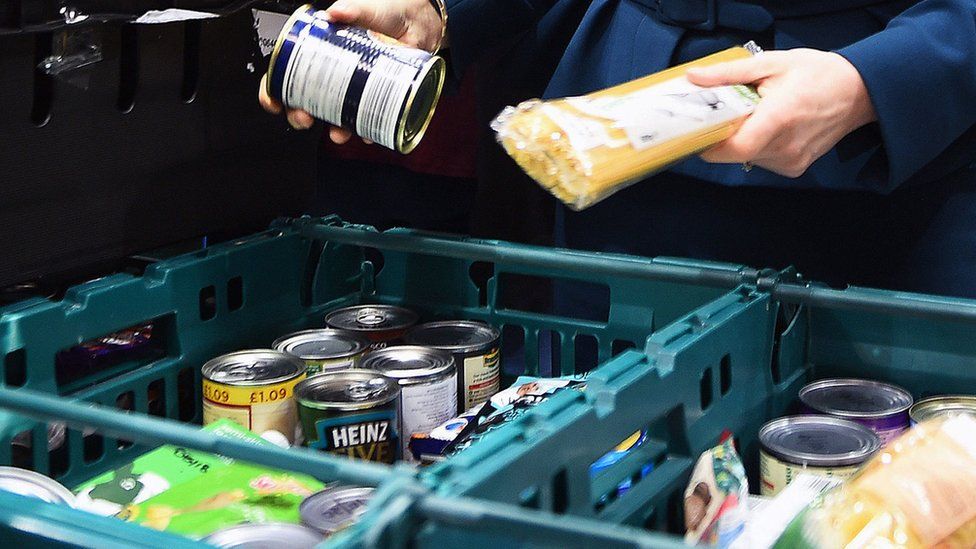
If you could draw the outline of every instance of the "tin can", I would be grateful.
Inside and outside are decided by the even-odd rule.
[[[968,415],[976,419],[976,396],[952,395],[943,395],[923,399],[914,404],[909,411],[912,426],[928,419],[958,415]]]
[[[298,9],[285,24],[272,52],[266,80],[268,95],[289,107],[303,109],[316,118],[331,124],[344,127],[387,148],[406,154],[412,151],[421,140],[432,116],[445,79],[445,63],[443,59],[422,50],[409,47],[390,37],[365,29],[328,22],[323,12],[307,4]]]
[[[357,333],[367,338],[371,343],[371,349],[384,348],[402,338],[406,331],[416,324],[419,317],[415,312],[405,308],[389,305],[359,305],[335,310],[325,316],[326,325],[332,328],[345,330]]]
[[[416,346],[397,346],[373,352],[363,360],[363,368],[375,370],[397,380],[400,386],[400,415],[401,455],[406,461],[416,462],[407,447],[413,433],[426,433],[455,416],[458,408],[457,397],[458,392],[457,371],[453,355],[446,351]]]
[[[278,351],[258,349],[235,352],[212,359],[202,367],[203,387],[203,424],[207,425],[224,417],[258,434],[271,430],[277,431],[285,436],[291,444],[295,441],[297,427],[297,417],[294,395],[295,386],[306,377],[306,364],[298,358]]]
[[[853,421],[821,415],[803,415],[780,418],[766,423],[759,432],[760,456],[761,496],[774,496],[801,474],[847,479],[854,475],[863,463],[878,451],[882,445],[880,438],[870,429]]]
[[[327,536],[331,535],[357,522],[362,514],[366,512],[366,507],[374,491],[372,487],[344,486],[337,486],[322,490],[306,498],[300,506],[299,510],[301,518],[303,524]]]
[[[448,351],[454,355],[458,370],[458,412],[462,413],[475,406],[485,402],[500,389],[500,347],[500,331],[488,324],[472,321],[444,321],[422,324],[409,331],[405,339],[408,344],[423,346]]]
[[[5,466],[0,466],[0,490],[42,500],[46,502],[75,507],[75,497],[73,493],[61,484],[42,474],[25,469]]]
[[[878,434],[885,445],[909,427],[909,410],[913,403],[913,398],[909,392],[895,385],[869,380],[849,378],[823,379],[806,385],[799,391],[799,397],[804,413],[815,414],[824,414],[854,421],[866,426]]]
[[[299,415],[305,438],[306,445],[313,448],[354,458],[387,463],[394,463],[399,449],[399,402],[400,390],[397,381],[373,370],[353,369],[326,372],[307,379],[296,387]]]
[[[275,350],[295,356],[303,360],[308,368],[306,373],[310,376],[329,370],[338,370],[358,367],[362,357],[369,348],[369,342],[357,334],[345,330],[325,329],[315,329],[302,331],[290,334],[276,340],[272,345]]]
[[[245,523],[222,529],[203,539],[206,544],[224,549],[312,549],[323,541],[323,536],[316,531],[301,525],[286,523]]]

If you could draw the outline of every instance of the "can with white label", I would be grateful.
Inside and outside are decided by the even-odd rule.
[[[369,347],[369,342],[354,333],[342,330],[326,329],[315,329],[302,331],[287,335],[275,341],[272,346],[276,350],[296,356],[304,361],[308,368],[307,375],[313,375],[330,370],[338,370],[358,367],[361,359]]]
[[[317,119],[352,130],[358,135],[390,149],[406,154],[412,151],[420,141],[431,119],[445,79],[445,63],[442,58],[422,50],[410,47],[390,37],[366,29],[329,22],[321,10],[307,4],[295,12],[282,29],[271,56],[266,80],[268,95],[286,106],[305,110]]]
[[[398,381],[401,390],[400,411],[401,454],[406,461],[415,461],[407,447],[413,433],[426,433],[457,415],[457,373],[454,358],[449,352],[418,346],[397,346],[371,352],[363,361],[363,368],[375,370]]]
[[[458,412],[462,413],[467,410],[486,401],[500,389],[500,331],[485,323],[473,321],[442,321],[422,324],[409,331],[405,339],[408,344],[443,350],[453,354],[458,368]]]

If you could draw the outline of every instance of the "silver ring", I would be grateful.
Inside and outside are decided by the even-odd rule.
[[[752,170],[753,166],[752,162],[747,161],[742,164],[741,169],[745,172],[749,172]]]

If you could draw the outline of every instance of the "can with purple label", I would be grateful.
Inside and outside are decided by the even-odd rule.
[[[266,80],[268,95],[286,106],[305,110],[314,117],[331,124],[344,127],[387,148],[406,154],[412,151],[420,141],[431,119],[445,79],[445,63],[442,58],[422,50],[410,47],[390,37],[361,28],[333,23],[325,18],[324,12],[306,4],[297,10],[284,26],[272,52]]]
[[[909,410],[913,404],[913,396],[901,387],[881,382],[851,378],[835,378],[821,380],[808,384],[799,391],[799,398],[805,413],[822,414],[854,421],[866,426],[875,432],[885,444],[897,436],[909,427]]]

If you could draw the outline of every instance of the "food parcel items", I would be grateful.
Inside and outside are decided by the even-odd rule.
[[[748,513],[749,488],[744,467],[734,447],[733,439],[729,437],[722,444],[702,453],[693,471],[684,495],[686,543],[714,545],[726,549],[744,530]]]

